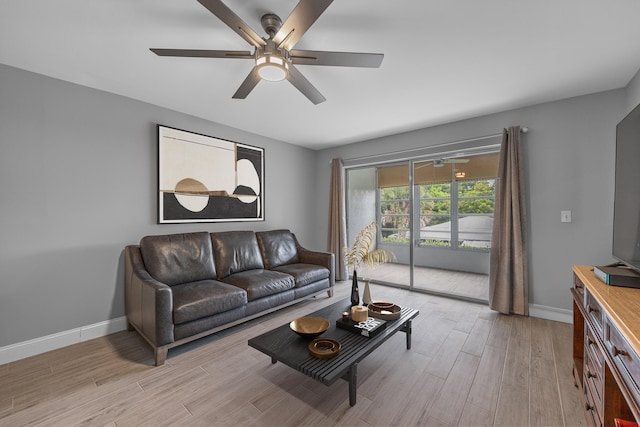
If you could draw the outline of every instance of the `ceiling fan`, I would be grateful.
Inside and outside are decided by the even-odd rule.
[[[250,44],[254,47],[254,52],[229,50],[165,49],[149,49],[160,56],[244,59],[253,59],[256,64],[232,97],[236,99],[245,99],[261,79],[271,81],[287,80],[316,105],[327,100],[301,73],[293,64],[378,68],[383,60],[382,54],[300,50],[292,49],[310,27],[334,0],[300,0],[288,18],[283,23],[277,15],[270,13],[262,16],[261,23],[264,30],[268,35],[268,39],[260,36],[220,0],[197,0],[206,8]]]

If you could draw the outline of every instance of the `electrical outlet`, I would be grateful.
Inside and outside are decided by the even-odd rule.
[[[572,221],[572,215],[571,211],[561,211],[561,222],[564,223],[571,223]]]

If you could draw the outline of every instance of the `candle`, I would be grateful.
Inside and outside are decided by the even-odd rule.
[[[351,317],[353,321],[358,322],[363,322],[367,320],[368,316],[368,311],[367,307],[361,306],[353,306],[351,309]]]

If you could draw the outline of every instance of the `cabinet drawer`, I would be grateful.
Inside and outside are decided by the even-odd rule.
[[[585,402],[586,417],[588,422],[590,426],[597,427],[602,427],[602,423],[600,420],[600,416],[592,398],[591,393],[589,387],[585,387],[583,391],[584,392]]]
[[[604,370],[597,365],[597,359],[593,354],[592,349],[586,349],[584,363],[585,363],[584,372],[584,386],[590,389],[594,406],[599,409],[602,408],[604,388]]]
[[[595,333],[602,335],[603,325],[604,322],[603,311],[600,305],[590,292],[586,291],[585,294],[585,310],[588,314],[589,319],[590,319],[597,329]]]
[[[605,361],[605,357],[603,353],[604,350],[598,344],[596,339],[596,335],[588,325],[586,325],[585,332],[585,352],[589,352],[593,358],[593,362],[597,367],[599,371],[603,370]]]
[[[640,378],[640,359],[622,335],[610,321],[607,321],[605,329],[605,344],[607,351],[611,357],[620,375],[627,386],[628,390],[638,399],[640,396],[640,390],[636,381]]]

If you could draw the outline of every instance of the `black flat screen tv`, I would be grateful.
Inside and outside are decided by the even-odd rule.
[[[616,127],[615,184],[612,255],[617,259],[628,266],[640,271],[640,105],[637,105]]]

